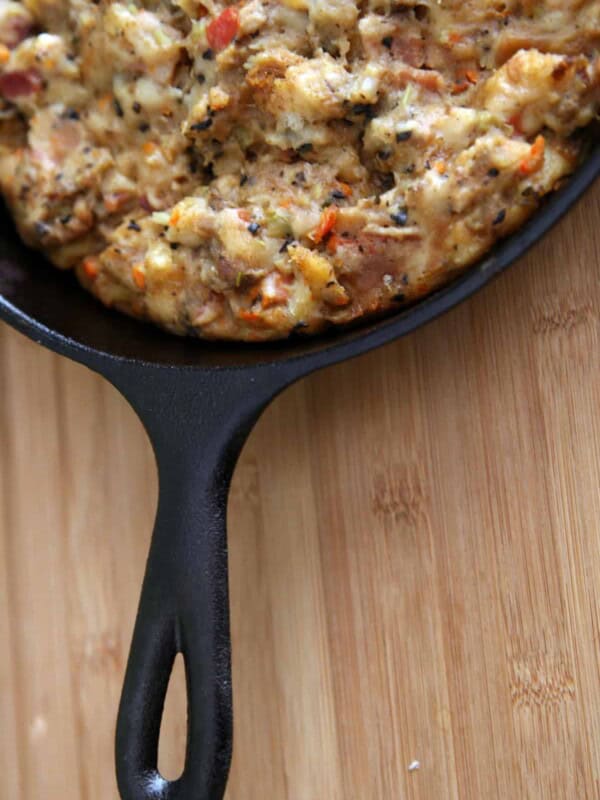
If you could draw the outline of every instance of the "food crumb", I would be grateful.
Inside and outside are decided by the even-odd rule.
[[[418,770],[421,766],[419,761],[418,760],[414,760],[409,764],[408,769],[408,771],[411,772]]]

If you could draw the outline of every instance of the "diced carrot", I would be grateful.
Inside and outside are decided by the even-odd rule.
[[[447,167],[446,163],[442,160],[438,161],[437,161],[433,164],[434,168],[438,173],[438,174],[443,175],[446,171]]]
[[[539,134],[532,146],[529,154],[521,163],[519,169],[520,174],[524,176],[528,176],[538,171],[543,166],[545,155],[545,149],[546,145],[544,137]]]
[[[451,43],[456,44],[460,43],[463,39],[463,38],[462,34],[457,31],[453,31],[449,34],[448,39]]]
[[[103,95],[98,99],[98,107],[102,110],[106,110],[112,101],[112,93],[107,93]]]
[[[252,311],[246,310],[241,310],[238,315],[240,319],[252,324],[263,327],[268,327],[268,323],[260,313]]]
[[[284,287],[279,287],[274,294],[263,294],[261,299],[262,309],[268,309],[286,302],[289,296],[288,292]]]
[[[223,11],[220,15],[210,22],[206,30],[208,42],[210,47],[217,52],[226,48],[233,40],[237,34],[239,29],[239,13],[235,7],[229,7]]]
[[[332,234],[328,239],[326,247],[328,251],[332,254],[336,252],[339,245],[343,240],[343,239],[335,234]]]
[[[469,84],[476,85],[480,76],[477,71],[473,69],[465,69],[458,72],[457,80],[451,88],[451,93],[454,95],[465,92],[469,88]]]
[[[441,91],[444,87],[444,81],[440,73],[435,70],[430,70],[414,69],[410,76],[410,80],[428,90],[428,91],[437,92]]]
[[[336,206],[327,207],[322,214],[319,224],[311,236],[312,240],[317,244],[321,243],[332,231],[336,223],[338,214],[338,210]]]
[[[132,267],[132,275],[134,282],[138,289],[143,290],[145,289],[146,283],[145,273],[143,265],[138,263]]]
[[[96,278],[100,270],[99,259],[93,256],[88,256],[83,260],[82,267],[84,272],[86,276],[92,280]]]
[[[251,220],[251,212],[246,209],[239,209],[238,212],[238,217],[243,221],[249,223]]]
[[[350,197],[352,194],[352,188],[349,184],[342,182],[340,182],[340,189],[344,194],[346,197]]]
[[[544,136],[538,135],[532,147],[532,153],[535,157],[539,157],[545,155],[545,150],[546,144]]]
[[[145,141],[142,147],[143,151],[146,155],[150,155],[157,150],[158,146],[155,142],[149,141]]]
[[[328,304],[340,307],[344,307],[350,304],[351,300],[346,294],[341,293],[327,300]]]
[[[4,65],[7,63],[10,57],[10,49],[3,44],[0,44],[0,64]]]
[[[466,91],[470,87],[467,81],[465,79],[455,82],[451,88],[451,95],[457,95]]]
[[[169,225],[171,226],[175,226],[179,223],[181,214],[180,213],[180,209],[176,208],[172,211],[169,221]]]
[[[280,207],[285,208],[283,209],[288,209],[292,206],[292,202],[291,198],[285,198],[279,202]]]

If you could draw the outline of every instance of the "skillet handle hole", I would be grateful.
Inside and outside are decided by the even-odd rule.
[[[158,769],[161,776],[168,781],[177,781],[183,773],[185,763],[187,739],[187,723],[188,709],[185,665],[183,656],[180,652],[175,658],[167,692],[160,731],[158,758]]]

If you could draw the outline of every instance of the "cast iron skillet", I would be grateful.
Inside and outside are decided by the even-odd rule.
[[[42,258],[19,243],[6,213],[0,215],[0,317],[34,340],[99,372],[124,394],[141,419],[153,443],[159,474],[159,505],[119,712],[116,740],[117,783],[123,800],[221,800],[225,790],[232,748],[232,719],[226,525],[226,504],[231,475],[243,444],[263,408],[286,386],[317,369],[360,354],[410,332],[464,300],[517,259],[561,217],[600,174],[600,145],[596,145],[586,162],[561,192],[554,195],[528,224],[450,286],[398,315],[352,330],[312,339],[257,347],[220,345],[181,340],[107,310],[76,285],[72,277],[47,267]],[[188,740],[184,772],[178,781],[166,782],[157,770],[157,751],[162,710],[173,661],[181,651],[186,667],[188,697]]]

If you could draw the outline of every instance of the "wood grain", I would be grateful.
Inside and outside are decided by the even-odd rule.
[[[481,295],[403,342],[312,377],[286,392],[263,416],[242,454],[230,500],[230,526],[236,741],[228,800],[583,800],[600,798],[600,333],[600,185],[541,245]],[[111,756],[115,714],[155,505],[156,481],[150,446],[129,406],[100,378],[37,347],[3,326],[0,330],[0,768],[3,796],[15,800],[116,800]],[[160,764],[173,777],[181,761],[184,733],[181,669],[165,719]]]

